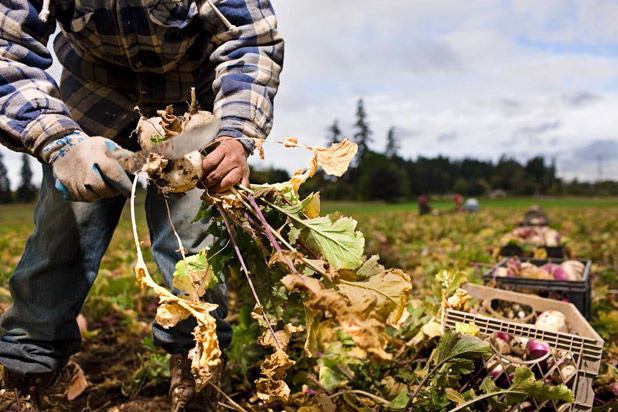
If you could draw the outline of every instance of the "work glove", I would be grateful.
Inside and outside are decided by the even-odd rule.
[[[80,131],[74,131],[63,137],[48,144],[41,152],[41,158],[52,166],[56,181],[55,188],[61,192],[65,200],[85,202],[91,202],[103,198],[112,197],[120,194],[129,197],[132,185],[131,181],[117,160],[132,154],[129,150],[123,149],[111,140],[98,136],[90,137]]]

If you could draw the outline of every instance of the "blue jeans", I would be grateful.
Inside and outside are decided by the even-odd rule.
[[[81,338],[76,318],[97,275],[101,259],[108,246],[126,200],[123,196],[99,200],[93,203],[66,202],[55,188],[51,167],[44,165],[41,189],[35,212],[35,230],[27,241],[23,255],[9,282],[13,305],[1,316],[0,323],[3,333],[0,337],[0,363],[12,371],[25,375],[55,371],[62,367],[69,357],[81,349]],[[170,287],[175,265],[180,258],[177,242],[172,232],[163,198],[149,184],[145,206],[153,256],[161,273]],[[190,255],[206,247],[208,240],[205,230],[209,226],[207,221],[191,223],[201,203],[199,190],[193,190],[180,199],[170,196],[168,200],[174,225]],[[192,331],[196,323],[194,318],[190,318],[169,329],[153,324],[154,343],[170,353],[185,352],[194,346]],[[207,292],[203,299],[220,306],[212,315],[217,319],[217,333],[222,349],[230,344],[232,332],[230,325],[224,320],[228,311],[226,289],[223,284]]]

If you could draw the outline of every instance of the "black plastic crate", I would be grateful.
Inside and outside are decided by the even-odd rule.
[[[501,247],[500,251],[500,255],[504,257],[520,257],[524,256],[523,250],[520,246],[516,245],[506,245]],[[548,258],[562,259],[565,258],[565,250],[563,246],[550,247],[546,246],[542,246],[538,249],[545,249]]]
[[[497,267],[505,267],[509,258],[503,258],[496,266],[486,271],[483,276],[485,285],[494,281],[496,287],[507,290],[520,291],[527,291],[534,290],[539,296],[546,297],[560,300],[565,299],[569,302],[574,304],[586,319],[590,319],[591,313],[591,296],[590,275],[591,261],[582,260],[576,259],[585,265],[581,280],[575,281],[548,279],[540,279],[520,277],[503,277],[493,276]],[[517,258],[522,262],[528,262],[540,267],[546,263],[554,263],[559,264],[568,259],[558,259],[552,258],[544,259],[522,258]]]

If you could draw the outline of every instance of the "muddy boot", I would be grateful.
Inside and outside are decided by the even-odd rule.
[[[219,392],[210,385],[197,392],[195,386],[195,382],[190,371],[191,361],[186,355],[180,354],[173,354],[170,359],[171,381],[170,387],[171,409],[172,412],[215,412],[217,409],[217,404],[220,398]],[[223,363],[217,369],[213,378],[214,383],[218,385],[223,367]]]
[[[0,411],[21,412],[34,412],[42,410],[44,392],[53,384],[58,374],[57,372],[53,372],[28,376],[23,376],[9,371],[5,369],[4,371],[2,388],[0,391]]]

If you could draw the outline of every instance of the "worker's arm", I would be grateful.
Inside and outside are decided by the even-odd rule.
[[[247,155],[253,151],[254,143],[250,138],[266,138],[272,128],[273,116],[273,101],[279,85],[279,76],[283,62],[283,41],[277,31],[277,22],[269,0],[228,0],[216,4],[218,8],[234,27],[224,24],[213,8],[205,4],[205,17],[207,28],[215,33],[211,41],[212,52],[210,59],[215,67],[215,78],[213,84],[213,90],[215,95],[214,113],[222,122],[219,136],[226,139],[211,153],[205,158],[203,163],[205,174],[204,185],[212,191],[225,191],[238,182],[247,185],[249,172],[246,161]]]
[[[37,0],[2,0],[0,4],[0,142],[12,149],[27,152],[46,162],[42,152],[44,146],[74,130],[80,130],[79,126],[72,120],[68,110],[60,99],[57,84],[45,70],[52,65],[52,57],[46,46],[49,36],[55,31],[55,20],[51,17],[44,23],[40,17],[41,2]]]

